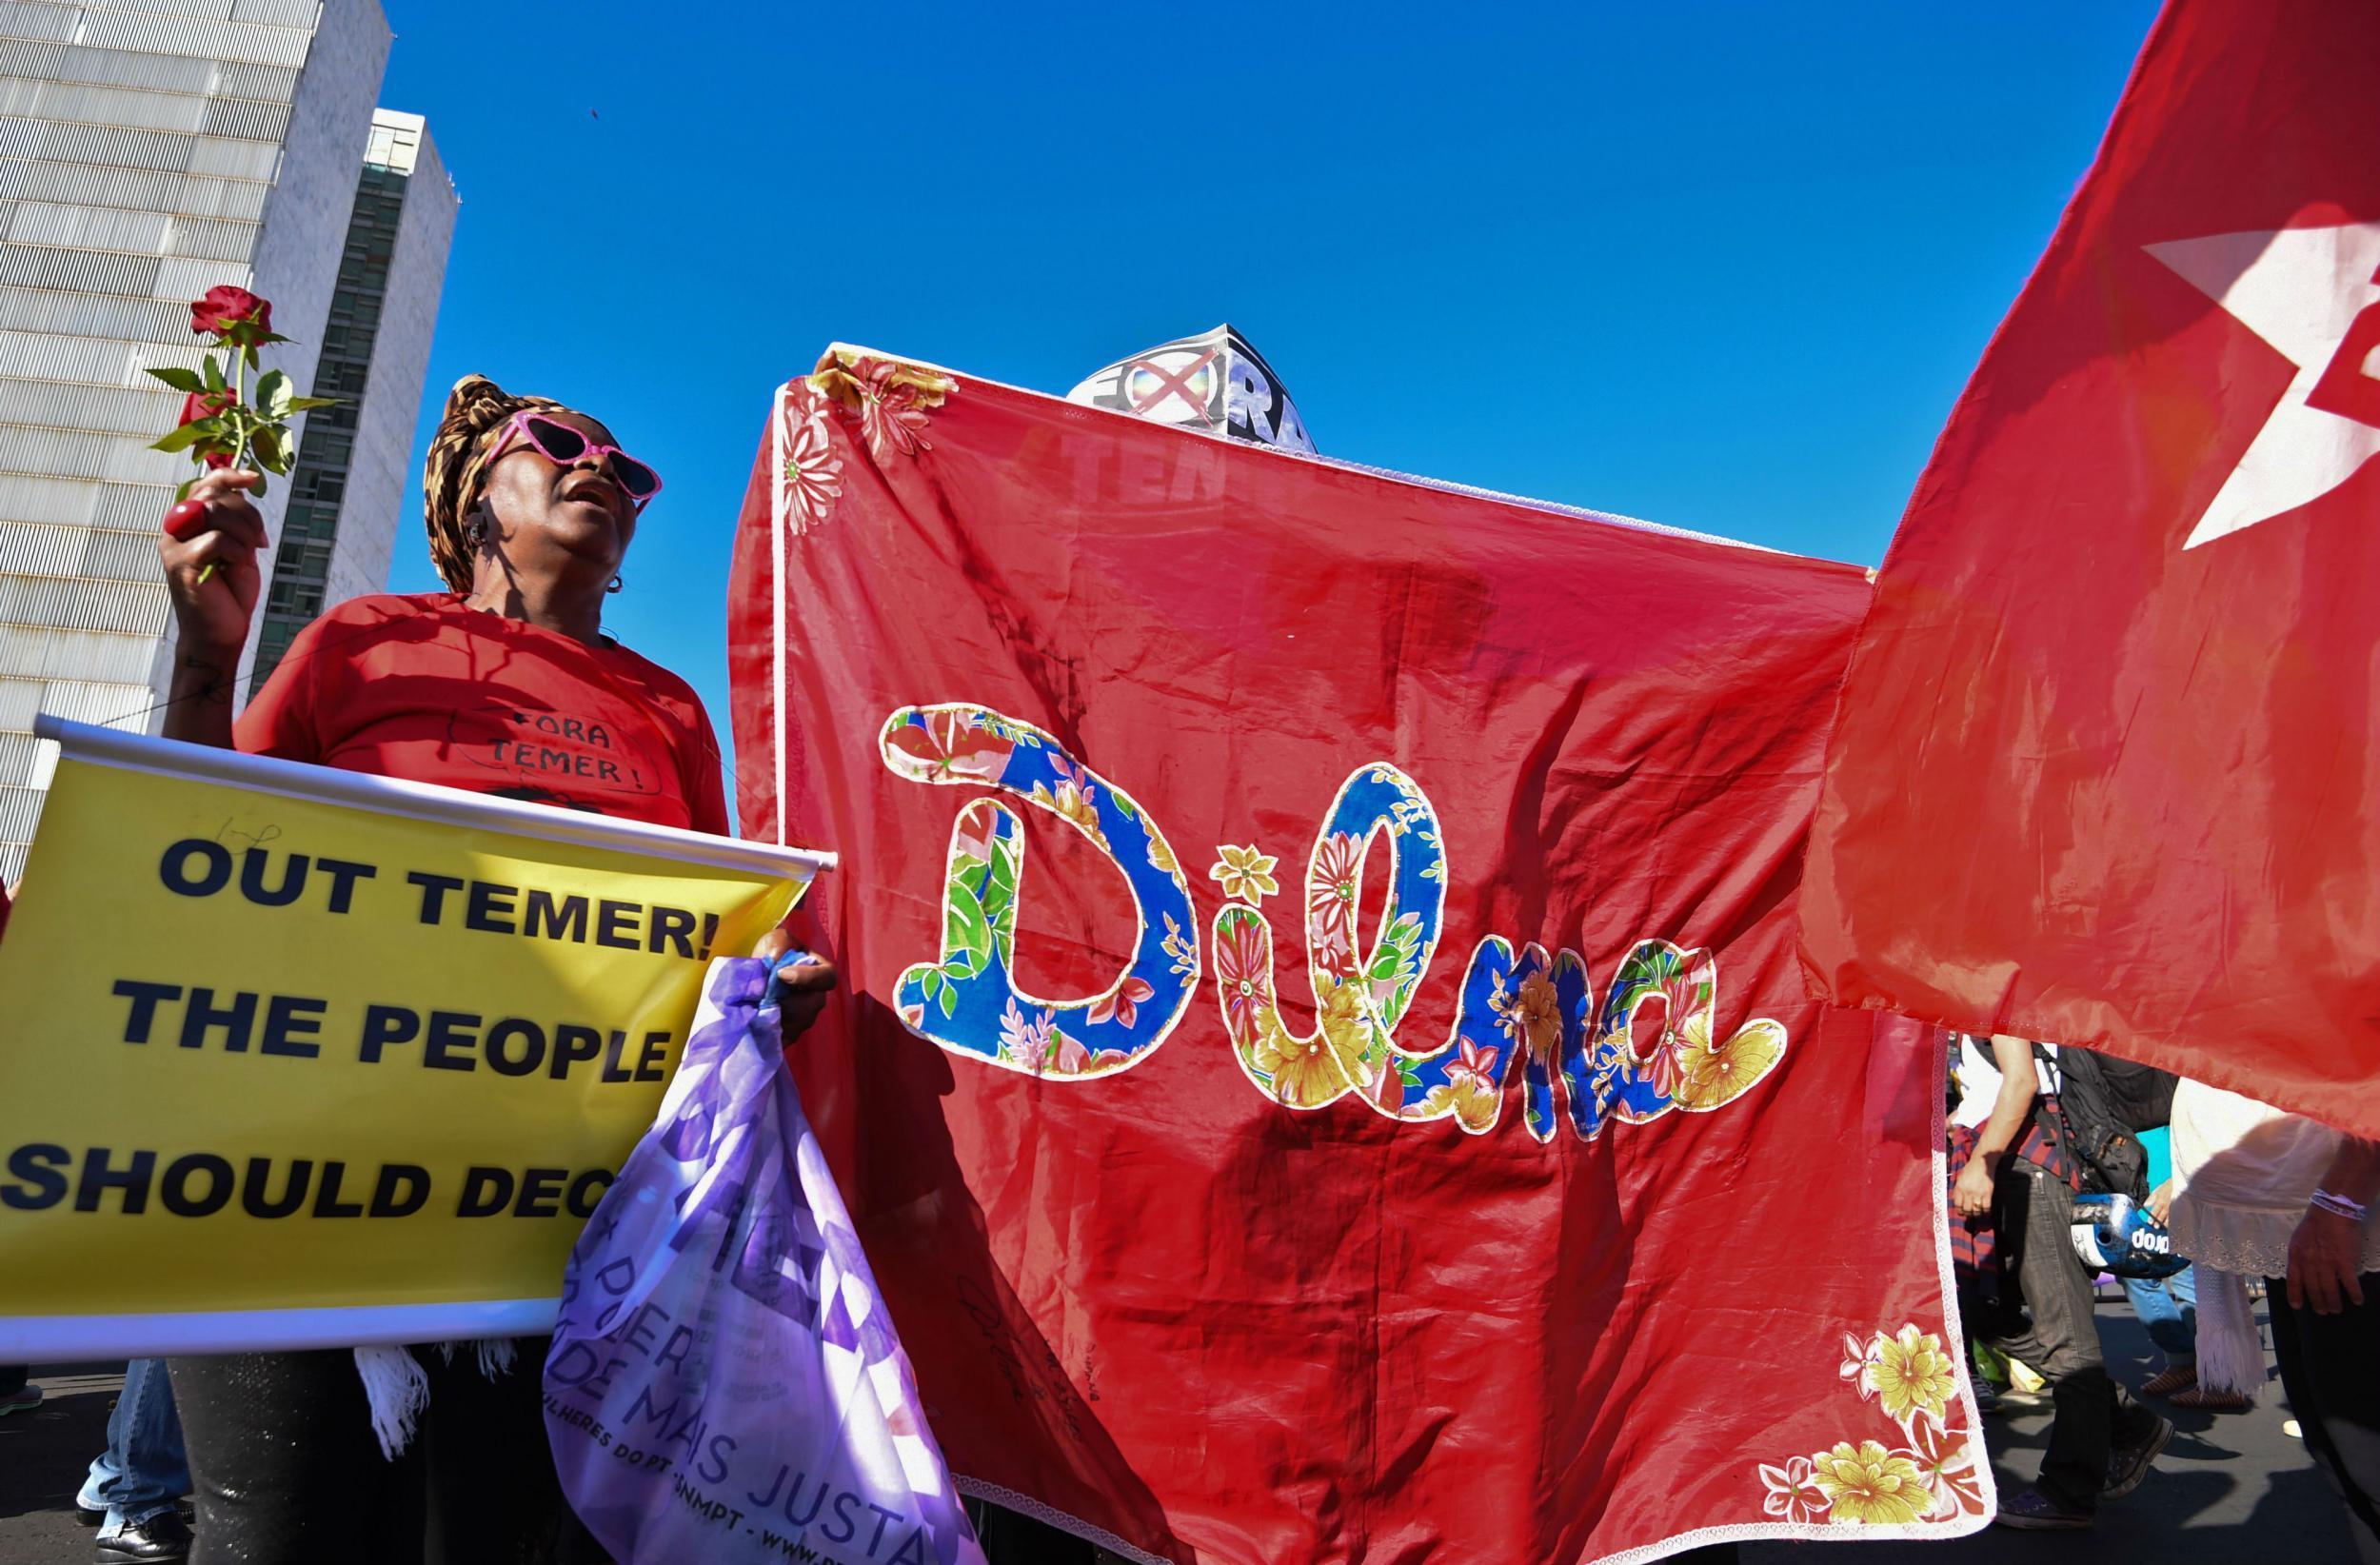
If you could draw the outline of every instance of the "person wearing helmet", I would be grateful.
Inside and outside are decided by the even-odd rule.
[[[1953,1203],[1961,1218],[1991,1218],[2001,1298],[2023,1312],[1988,1324],[1978,1335],[1995,1352],[2030,1364],[2051,1387],[2054,1415],[2042,1467],[2034,1484],[2003,1502],[1995,1521],[2028,1531],[2091,1528],[2101,1498],[2119,1498],[2136,1488],[2173,1434],[2173,1426],[2134,1400],[2107,1372],[2093,1316],[2093,1288],[2073,1241],[2074,1201],[2080,1188],[2079,1167],[2056,1109],[2054,1056],[2021,1039],[1995,1034],[1990,1047],[1999,1079],[1990,1112],[1953,1190]]]

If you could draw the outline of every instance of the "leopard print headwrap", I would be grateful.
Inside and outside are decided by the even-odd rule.
[[[479,496],[491,434],[515,413],[526,409],[562,409],[564,405],[546,398],[509,395],[485,376],[473,374],[461,379],[450,392],[441,423],[430,443],[424,473],[425,520],[432,562],[445,581],[455,592],[467,592],[473,584],[477,549],[467,532],[467,517]]]

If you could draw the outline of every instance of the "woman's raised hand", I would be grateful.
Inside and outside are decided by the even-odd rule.
[[[268,545],[264,521],[246,492],[259,481],[253,471],[224,469],[208,472],[193,486],[187,501],[169,511],[159,548],[181,643],[186,648],[236,651],[245,644],[262,584],[256,555]]]

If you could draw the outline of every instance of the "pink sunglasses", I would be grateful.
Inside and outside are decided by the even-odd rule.
[[[514,414],[502,427],[502,435],[482,464],[482,472],[491,467],[518,435],[556,466],[570,466],[588,457],[608,458],[610,474],[641,511],[664,485],[656,470],[615,446],[595,444],[581,432],[539,413],[525,411]]]

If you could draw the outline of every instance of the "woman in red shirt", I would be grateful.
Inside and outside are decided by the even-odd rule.
[[[179,633],[166,737],[724,835],[730,831],[717,741],[698,696],[683,680],[603,634],[602,610],[659,476],[620,448],[604,424],[545,399],[510,396],[478,375],[455,386],[425,467],[426,517],[432,557],[451,592],[365,597],[335,606],[304,630],[235,725],[232,686],[261,584],[256,559],[266,529],[245,494],[255,474],[208,473],[191,492],[208,509],[203,531],[160,545]],[[512,1372],[485,1378],[470,1367],[474,1354],[416,1353],[433,1386],[421,1437],[393,1461],[379,1452],[353,1355],[343,1350],[174,1359],[170,1368],[199,1495],[198,1561],[422,1560],[428,1515],[440,1535],[433,1556],[500,1563],[601,1558],[562,1498],[547,1452],[539,1397],[544,1341],[522,1340]],[[786,1037],[809,1025],[834,981],[833,968],[815,962],[787,974]]]

